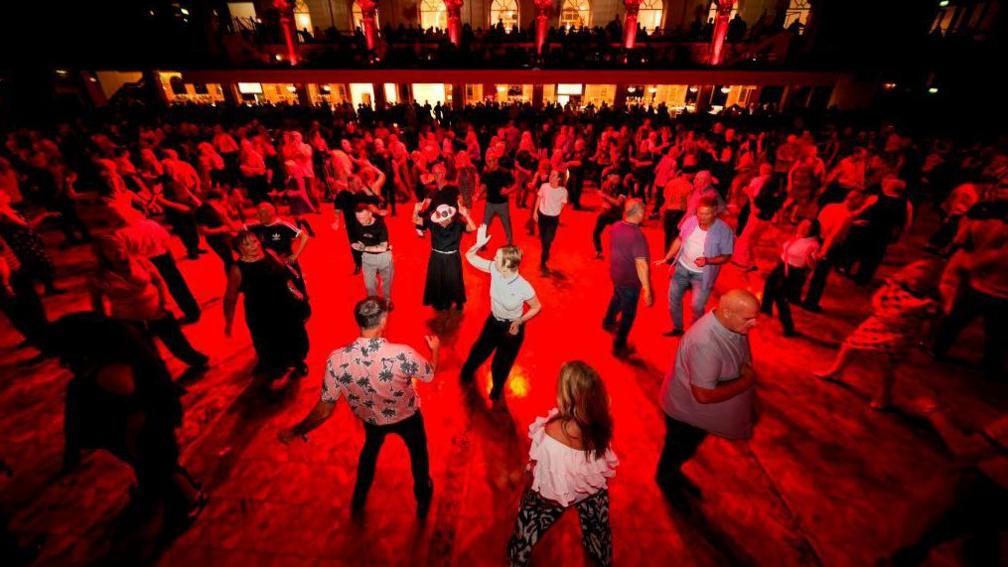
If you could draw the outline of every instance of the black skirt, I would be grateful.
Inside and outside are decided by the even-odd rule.
[[[448,309],[452,304],[463,305],[466,300],[462,271],[461,257],[458,251],[448,254],[443,254],[432,250],[428,265],[426,281],[424,292],[424,305],[433,307],[438,310]]]

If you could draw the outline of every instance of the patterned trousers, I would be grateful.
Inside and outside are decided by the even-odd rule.
[[[545,533],[561,516],[568,508],[544,498],[529,487],[524,493],[513,533],[507,548],[508,559],[511,566],[521,566],[528,565],[533,547]],[[595,564],[605,567],[610,566],[612,561],[612,538],[609,520],[609,497],[607,489],[603,489],[592,496],[574,505],[578,512],[581,526],[583,546]]]

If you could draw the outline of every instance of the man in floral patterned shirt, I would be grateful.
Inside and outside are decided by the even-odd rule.
[[[351,509],[354,514],[359,514],[363,509],[368,491],[372,483],[378,454],[386,436],[391,433],[401,436],[409,451],[419,518],[424,518],[429,510],[434,485],[429,474],[429,461],[425,430],[418,397],[413,385],[413,378],[430,383],[438,364],[439,340],[435,335],[425,337],[432,356],[430,363],[408,345],[390,343],[383,337],[388,317],[387,301],[377,297],[368,297],[355,305],[355,317],[362,335],[353,342],[332,352],[328,360],[320,400],[309,415],[293,427],[280,431],[279,440],[285,444],[299,436],[307,441],[307,433],[324,423],[330,416],[339,398],[345,397],[355,415],[365,423],[365,443],[360,456]]]

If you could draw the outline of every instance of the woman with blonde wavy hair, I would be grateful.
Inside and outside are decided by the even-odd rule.
[[[528,565],[534,545],[568,508],[575,507],[578,511],[582,532],[582,541],[588,554],[597,565],[608,566],[612,561],[612,539],[609,521],[609,503],[607,480],[615,475],[618,459],[610,447],[613,429],[609,398],[603,381],[597,372],[584,361],[569,361],[562,366],[558,382],[557,406],[544,417],[537,418],[529,427],[532,482],[525,492],[507,551],[509,565]]]

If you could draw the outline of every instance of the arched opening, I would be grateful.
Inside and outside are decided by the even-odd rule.
[[[646,31],[650,32],[662,26],[663,14],[663,0],[642,0],[639,7],[638,20],[638,25]]]
[[[363,13],[358,2],[354,0],[352,7],[352,29],[356,30],[359,29],[363,30]],[[376,28],[380,29],[380,24],[378,11],[376,10],[374,19]]]
[[[564,0],[560,14],[559,25],[566,28],[579,28],[591,25],[591,9],[589,0]]]
[[[489,25],[492,27],[502,23],[505,31],[509,33],[513,29],[517,29],[519,25],[519,8],[517,0],[492,0],[490,11]]]
[[[443,0],[421,0],[418,7],[421,27],[425,29],[436,28],[443,30],[447,28],[447,14],[445,4]]]

